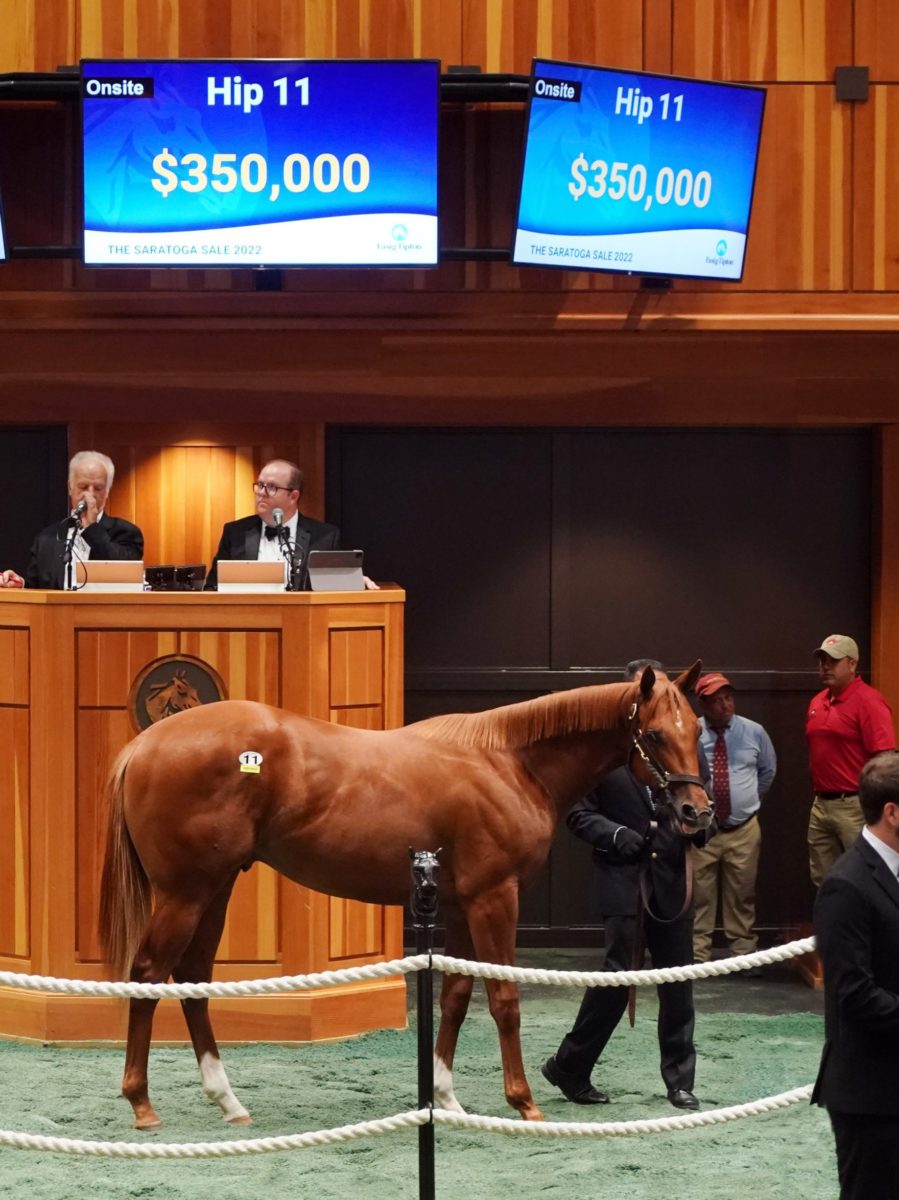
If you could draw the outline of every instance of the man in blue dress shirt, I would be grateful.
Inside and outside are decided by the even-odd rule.
[[[761,724],[736,715],[732,683],[717,671],[700,677],[695,688],[702,709],[700,742],[711,771],[711,785],[719,833],[702,848],[694,848],[694,959],[699,962],[709,961],[719,899],[725,936],[733,956],[751,953],[757,949],[755,925],[755,889],[762,835],[757,816],[761,802],[776,774],[776,757],[772,742]],[[757,976],[761,969],[754,968],[741,974]]]

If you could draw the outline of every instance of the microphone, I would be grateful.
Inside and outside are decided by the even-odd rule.
[[[277,507],[272,510],[272,517],[279,541],[285,541],[289,540],[289,531],[287,527],[284,523],[284,513],[282,508]]]
[[[87,510],[87,499],[81,499],[78,503],[71,511],[70,516],[70,520],[79,522],[81,515]]]

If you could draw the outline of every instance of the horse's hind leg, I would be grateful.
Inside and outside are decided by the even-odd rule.
[[[442,981],[440,1005],[441,1017],[435,1047],[434,1076],[434,1101],[437,1106],[450,1111],[465,1112],[455,1096],[453,1088],[453,1063],[460,1030],[466,1016],[472,991],[473,977],[445,973]],[[457,913],[447,917],[445,952],[448,957],[471,958],[474,950],[466,923]]]
[[[202,911],[202,905],[169,897],[160,897],[131,969],[130,978],[133,982],[162,983],[167,981],[175,964],[192,937]],[[154,1013],[158,1002],[153,999],[132,999],[129,1003],[128,1036],[122,1094],[132,1104],[135,1129],[157,1129],[162,1124],[149,1099],[147,1071]]]
[[[498,1030],[504,1075],[505,1093],[508,1102],[526,1120],[543,1120],[542,1115],[535,1103],[524,1071],[520,1039],[520,1011],[518,987],[514,982],[488,979],[485,983],[491,1012]],[[467,915],[476,954],[480,960],[500,965],[512,965],[514,961],[515,940],[518,912],[518,889],[516,881],[511,882],[478,897],[468,908]]]
[[[236,1124],[251,1124],[250,1115],[233,1093],[220,1057],[209,1016],[207,999],[183,999],[181,1005],[199,1066],[203,1088],[208,1099],[213,1100],[221,1107],[224,1121]],[[175,982],[204,982],[211,979],[213,961],[221,936],[228,904],[236,875],[213,900],[201,918],[191,941],[173,972]]]

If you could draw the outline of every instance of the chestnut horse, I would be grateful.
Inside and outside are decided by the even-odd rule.
[[[626,761],[642,781],[662,793],[683,836],[708,826],[712,809],[697,773],[698,722],[683,695],[697,680],[699,662],[673,682],[647,667],[638,682],[583,687],[480,713],[437,717],[391,731],[358,730],[303,717],[254,702],[225,700],[176,714],[138,734],[116,760],[109,786],[110,820],[101,891],[100,937],[115,972],[145,983],[209,981],[234,879],[257,860],[314,890],[370,903],[402,905],[409,892],[409,849],[441,849],[439,891],[448,955],[513,964],[520,888],[532,880],[547,857],[558,819],[606,773]],[[507,1101],[526,1119],[541,1119],[522,1067],[518,989],[512,982],[487,980],[490,1011],[498,1028]],[[156,1000],[131,999],[123,1089],[140,1129],[161,1124],[148,1096],[147,1065]],[[211,1028],[206,999],[181,1001],[207,1096],[220,1104],[225,1121],[244,1123],[251,1119],[230,1088]],[[441,990],[441,1019],[435,1049],[435,1102],[459,1110],[453,1091],[452,1061],[473,986],[471,977],[446,975]],[[257,771],[246,771],[247,750],[261,757]]]

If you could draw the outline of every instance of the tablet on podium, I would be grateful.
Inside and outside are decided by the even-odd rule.
[[[84,560],[77,560],[75,564],[75,590],[90,592],[142,592],[144,584],[144,565],[142,560],[103,560],[91,558]]]
[[[222,593],[261,593],[284,592],[286,588],[286,563],[277,561],[235,560],[220,560],[218,564],[218,591]]]

